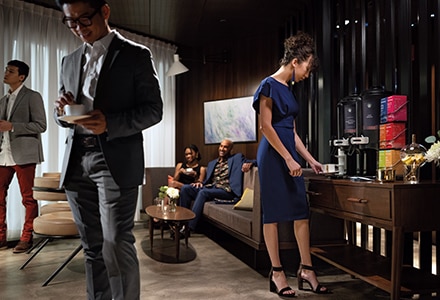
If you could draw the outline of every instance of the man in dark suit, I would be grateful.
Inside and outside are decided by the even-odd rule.
[[[8,188],[16,172],[22,198],[22,203],[25,208],[25,220],[20,240],[12,252],[17,253],[26,252],[32,245],[33,221],[38,214],[38,205],[34,198],[32,189],[34,182],[36,164],[43,162],[43,153],[40,134],[46,131],[46,116],[42,96],[37,92],[27,88],[23,83],[29,74],[29,66],[24,62],[17,60],[11,60],[7,65],[3,82],[9,86],[8,94],[0,99],[0,137],[1,141],[0,158],[0,249],[7,249],[6,236],[7,232],[6,217],[6,199]]]
[[[233,142],[225,138],[220,144],[218,149],[219,157],[209,162],[207,168],[205,182],[199,182],[183,185],[180,192],[180,205],[184,207],[190,208],[192,200],[195,200],[192,209],[196,216],[188,225],[191,231],[195,230],[203,211],[204,203],[215,198],[227,200],[237,200],[241,197],[243,190],[243,172],[248,172],[256,161],[247,160],[242,153],[231,154],[233,147]]]
[[[139,186],[143,182],[144,163],[142,130],[160,122],[163,108],[158,80],[149,49],[124,38],[115,31],[110,30],[108,23],[110,8],[104,0],[56,0],[64,14],[63,23],[78,37],[85,43],[63,59],[60,80],[60,96],[56,101],[55,121],[61,126],[70,127],[63,164],[60,184],[64,186],[80,234],[85,256],[87,291],[89,299],[140,299],[139,263],[134,245],[135,239],[132,233]],[[87,114],[78,120],[67,119],[63,116],[64,106],[79,103],[85,106]]]

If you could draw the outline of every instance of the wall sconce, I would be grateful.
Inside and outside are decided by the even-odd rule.
[[[166,76],[174,76],[188,71],[188,68],[183,65],[179,60],[179,56],[178,54],[174,54],[174,62],[170,69],[166,72]]]

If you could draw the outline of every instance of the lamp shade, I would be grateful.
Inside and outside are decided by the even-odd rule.
[[[170,69],[167,71],[166,76],[172,76],[180,74],[188,71],[188,68],[183,65],[179,60],[179,56],[178,54],[174,54],[174,62]]]

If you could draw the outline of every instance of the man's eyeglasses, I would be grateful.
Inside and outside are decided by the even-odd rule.
[[[87,16],[83,16],[75,19],[64,16],[63,20],[62,21],[66,26],[72,29],[72,28],[76,28],[78,25],[79,24],[85,27],[92,25],[92,19],[100,10],[101,9],[96,9],[91,15]]]

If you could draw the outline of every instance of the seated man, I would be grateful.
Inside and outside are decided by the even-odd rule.
[[[195,230],[203,211],[204,203],[215,198],[228,200],[237,199],[241,197],[243,190],[243,172],[247,172],[255,164],[255,160],[246,160],[243,154],[239,153],[231,155],[231,151],[233,148],[233,142],[225,138],[220,144],[218,149],[219,155],[218,159],[213,160],[209,162],[207,167],[206,178],[203,183],[198,182],[190,184],[183,185],[180,192],[180,205],[189,209],[192,201],[195,200],[192,209],[196,216],[193,220],[189,222],[189,227],[191,231]]]

